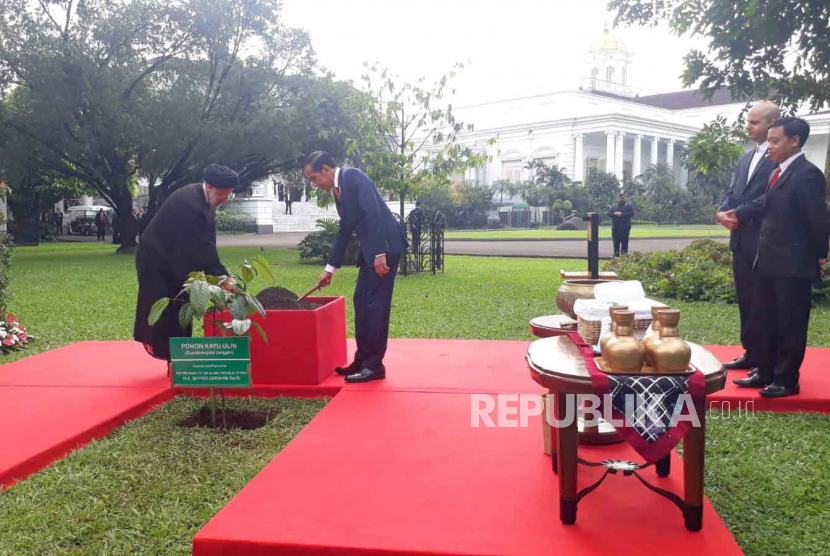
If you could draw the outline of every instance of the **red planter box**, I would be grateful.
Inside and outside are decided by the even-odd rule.
[[[339,366],[346,366],[347,360],[345,299],[341,297],[310,297],[305,299],[320,306],[315,310],[266,310],[266,320],[255,314],[251,316],[252,320],[259,323],[267,333],[268,343],[264,342],[254,326],[251,332],[251,353],[252,381],[254,386],[271,385],[319,385]],[[206,314],[204,322],[204,332],[206,336],[219,336],[218,328],[213,325],[213,314]],[[230,315],[227,311],[217,316],[219,320],[230,321]]]

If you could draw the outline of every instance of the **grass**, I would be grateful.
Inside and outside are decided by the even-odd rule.
[[[220,435],[175,428],[175,422],[199,403],[179,399],[148,416],[127,425],[0,495],[0,554],[105,553],[187,553],[192,535],[321,408],[319,403],[285,400],[244,402],[282,408],[281,419],[261,432]],[[830,416],[757,414],[756,419],[709,419],[707,493],[742,548],[749,555],[830,553],[830,538],[821,532],[830,518],[830,480],[823,471],[830,468]],[[554,295],[560,282],[558,269],[584,270],[585,261],[448,256],[446,272],[397,279],[391,326],[392,337],[530,340],[527,324],[531,317],[557,312]],[[67,243],[17,249],[12,269],[13,311],[39,339],[28,352],[2,358],[4,362],[82,340],[131,339],[136,289],[133,257],[116,255],[109,244]],[[703,344],[737,344],[739,331],[737,305],[665,301],[682,310],[681,331],[685,338]],[[280,285],[296,292],[308,290],[319,274],[322,264],[297,264],[297,251],[266,249]],[[830,305],[822,303],[812,312],[809,346],[830,346]],[[325,294],[346,296],[349,334],[353,335],[351,296],[357,272],[356,268],[342,268]],[[230,268],[260,251],[249,247],[220,248],[222,258]],[[223,459],[229,462],[227,474],[218,466]]]
[[[550,239],[585,238],[586,232],[577,230],[557,230],[553,228],[544,228],[542,229],[524,229],[449,231],[445,232],[446,239]],[[716,237],[728,237],[729,232],[720,226],[666,227],[643,227],[633,226],[629,238]],[[611,238],[611,228],[603,225],[600,229],[600,238]]]
[[[825,532],[830,520],[830,479],[827,474],[830,464],[830,445],[827,432],[830,428],[830,416],[811,414],[786,415],[766,413],[737,417],[733,410],[731,418],[719,412],[710,412],[707,420],[706,473],[706,494],[747,556],[830,554],[830,537]]]
[[[204,404],[205,400],[178,398],[142,418],[126,424],[105,438],[91,443],[0,495],[0,555],[112,554],[123,555],[191,554],[192,537],[288,443],[325,404],[323,400],[273,399],[228,399],[228,408],[268,412],[270,417],[268,425],[254,431],[232,431],[220,434],[203,428],[182,429],[175,424]]]

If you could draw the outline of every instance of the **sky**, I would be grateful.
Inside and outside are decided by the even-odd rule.
[[[376,62],[411,82],[422,76],[432,81],[449,71],[455,63],[464,63],[465,67],[454,80],[456,106],[577,89],[580,78],[588,76],[583,55],[590,50],[592,42],[602,37],[604,24],[614,19],[605,9],[608,0],[409,0],[284,0],[283,15],[285,24],[308,31],[320,65],[333,72],[338,78],[359,83],[364,61]],[[642,95],[682,90],[683,56],[693,48],[705,48],[705,41],[675,37],[665,26],[659,28],[618,28],[611,31],[634,55],[628,83],[640,89]]]

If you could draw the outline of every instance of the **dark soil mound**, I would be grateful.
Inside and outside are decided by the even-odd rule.
[[[319,305],[306,300],[297,301],[298,296],[289,290],[279,287],[269,287],[258,293],[256,297],[266,310],[312,310],[317,309]]]
[[[221,409],[217,407],[216,414],[216,423],[217,429],[223,429],[226,421],[228,429],[233,429],[252,430],[260,428],[266,425],[269,417],[268,413],[263,411],[253,412],[230,410],[225,411],[225,418],[223,421],[223,413]],[[179,422],[178,426],[187,428],[200,427],[212,428],[211,413],[211,408],[206,406],[191,414],[185,419]]]

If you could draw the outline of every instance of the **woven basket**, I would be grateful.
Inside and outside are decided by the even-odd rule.
[[[599,342],[602,320],[586,320],[577,314],[577,330],[579,334],[585,342],[591,345],[595,345]],[[652,321],[651,317],[644,319],[635,319],[633,322],[633,327],[635,330],[640,329],[644,330],[648,328]]]

